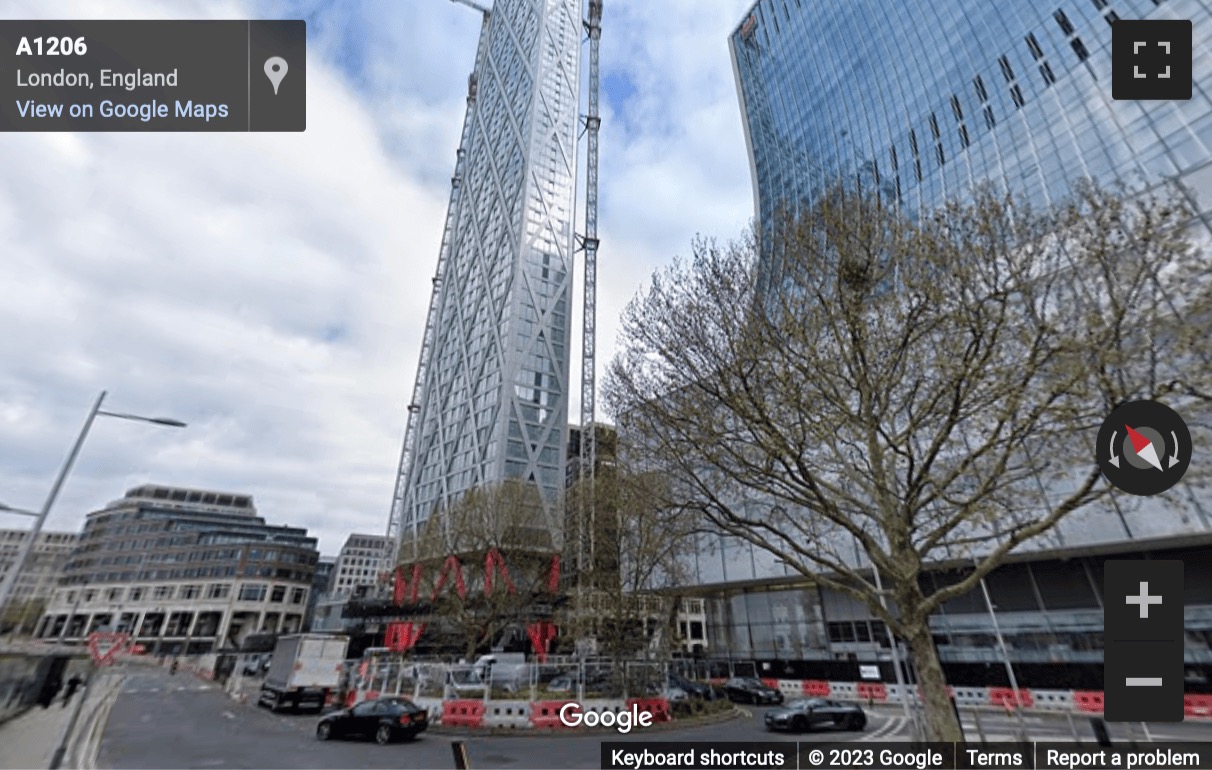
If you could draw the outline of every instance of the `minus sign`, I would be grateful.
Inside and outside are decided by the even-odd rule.
[[[1160,677],[1126,677],[1126,686],[1131,687],[1159,687],[1163,686],[1163,679]]]

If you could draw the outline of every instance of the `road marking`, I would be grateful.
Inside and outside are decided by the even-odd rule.
[[[222,713],[221,711],[223,717],[230,719],[235,719],[235,714],[229,711],[223,711]]]
[[[859,739],[862,741],[875,741],[892,734],[899,732],[903,728],[906,721],[904,717],[890,717],[884,725]]]

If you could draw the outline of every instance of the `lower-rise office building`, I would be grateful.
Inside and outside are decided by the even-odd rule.
[[[70,644],[81,643],[94,631],[125,632],[152,654],[194,654],[237,649],[252,635],[293,633],[302,631],[318,555],[316,539],[303,528],[270,525],[258,514],[249,495],[148,485],[129,490],[124,497],[89,515],[77,545],[36,631],[38,637]]]
[[[14,586],[13,592],[0,617],[0,633],[14,632],[25,633],[36,624],[47,600],[60,580],[64,568],[77,542],[77,533],[44,531],[39,533]],[[7,577],[8,571],[14,568],[21,546],[31,534],[29,530],[0,529],[0,585]]]
[[[360,634],[367,630],[362,622],[343,617],[350,598],[374,593],[376,589],[386,590],[387,584],[382,578],[395,567],[395,540],[384,536],[354,533],[348,536],[333,564],[325,593],[318,597],[311,617],[310,630],[318,632]]]

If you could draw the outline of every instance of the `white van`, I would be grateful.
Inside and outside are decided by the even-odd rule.
[[[497,652],[481,656],[473,665],[473,669],[481,680],[491,688],[497,688],[511,693],[519,691],[529,686],[529,669],[525,654]]]

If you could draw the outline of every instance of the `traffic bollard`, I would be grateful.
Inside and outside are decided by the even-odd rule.
[[[451,743],[455,766],[455,770],[470,770],[470,765],[465,743],[461,741],[455,741]]]

